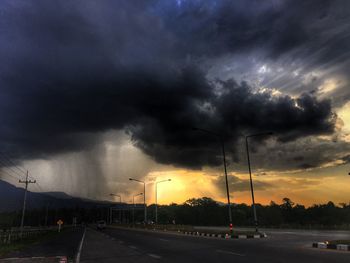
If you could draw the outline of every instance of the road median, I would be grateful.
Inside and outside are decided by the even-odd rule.
[[[165,232],[170,233],[187,235],[203,237],[217,238],[224,239],[254,239],[265,238],[268,236],[264,233],[252,231],[234,231],[232,234],[227,231],[213,231],[215,230],[198,231],[192,226],[186,226],[178,225],[180,226],[169,225],[171,226],[165,225],[149,225],[143,226],[137,225],[139,226],[125,225],[112,225],[111,228],[118,228],[131,230],[148,231],[154,232],[155,231],[163,233]]]
[[[231,234],[213,233],[207,233],[195,231],[196,232],[183,232],[183,234],[188,235],[200,236],[217,238],[232,239],[252,239],[265,238],[268,236],[264,233],[252,233],[238,234],[240,233],[235,234]]]
[[[312,247],[322,249],[330,249],[344,251],[350,251],[350,240],[334,240],[334,241],[316,242],[312,244]]]

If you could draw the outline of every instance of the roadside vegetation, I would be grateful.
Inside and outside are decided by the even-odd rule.
[[[332,201],[325,204],[316,204],[309,207],[294,203],[288,198],[283,198],[281,205],[271,201],[270,205],[256,205],[259,222],[259,225],[263,227],[286,228],[328,229],[350,229],[350,204],[343,204],[335,205]],[[206,197],[197,199],[188,199],[185,203],[180,205],[174,204],[158,207],[158,214],[159,222],[168,223],[175,219],[178,224],[192,225],[211,226],[227,225],[228,211],[226,205],[220,204],[212,199]],[[254,226],[252,206],[244,204],[233,204],[232,209],[233,226]],[[154,209],[148,209],[152,215]]]
[[[256,205],[259,222],[260,227],[287,228],[316,229],[350,229],[350,203],[334,204],[332,201],[325,204],[317,204],[307,207],[295,203],[288,198],[284,198],[280,204],[271,201],[270,205]],[[199,199],[193,198],[188,200],[182,204],[178,204],[162,205],[158,206],[158,224],[168,224],[202,226],[228,226],[228,210],[226,205],[218,202],[210,198],[204,197]],[[50,209],[47,213],[47,220],[45,208],[41,209],[28,211],[26,215],[26,225],[31,226],[56,225],[57,220],[61,219],[67,224],[72,224],[72,219],[75,218],[77,223],[94,223],[100,220],[104,220],[109,223],[110,218],[109,207],[104,205],[87,208],[80,207],[60,209]],[[245,204],[233,204],[232,209],[233,227],[239,227],[240,226],[245,227],[254,226],[252,206]],[[20,225],[20,211],[16,212],[0,214],[0,225],[1,229]],[[132,223],[132,206],[129,206],[130,209],[126,209],[120,215],[118,210],[113,212],[113,222],[123,223],[128,224]],[[140,224],[143,220],[143,209],[137,209],[135,212],[135,224]],[[155,216],[155,205],[147,206],[148,220],[154,220]]]
[[[13,242],[9,243],[1,243],[0,248],[0,257],[5,256],[10,253],[16,251],[20,250],[24,248],[40,242],[44,240],[52,237],[58,234],[57,231],[52,231],[48,232],[43,232],[42,234],[34,236],[29,236],[31,237],[20,239],[22,240],[17,240]]]

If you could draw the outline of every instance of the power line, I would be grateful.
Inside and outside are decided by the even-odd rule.
[[[24,174],[26,174],[26,170],[24,168],[17,166],[17,164],[13,161],[12,161],[10,157],[6,156],[3,152],[0,152],[0,155],[2,155],[4,160],[5,158],[11,165],[11,166],[15,167]]]
[[[2,164],[5,166],[1,168],[3,169],[7,169],[11,171],[17,175],[22,178],[24,175],[25,174],[21,174],[19,173],[10,166],[6,166],[8,165],[1,159],[0,160],[0,164]]]
[[[19,181],[19,183],[26,183],[25,192],[25,199],[27,198],[26,197],[27,187],[29,183],[34,183],[34,184],[40,192],[45,192],[38,182],[36,181],[34,177],[30,175],[28,170],[26,170],[22,167],[16,164],[11,158],[7,156],[2,152],[0,152],[0,164],[3,164],[4,166],[1,170],[1,166],[0,168],[2,173],[15,179]],[[21,180],[24,175],[26,177],[25,181],[21,181]],[[25,209],[25,202],[26,202],[24,199],[23,209]],[[16,176],[10,173],[10,171],[15,174],[16,174]],[[33,180],[28,180],[28,178],[34,179]],[[17,169],[15,171],[14,167],[15,168]],[[3,170],[6,169],[8,170]]]
[[[21,178],[15,176],[7,172],[7,171],[2,170],[1,169],[0,174],[6,175],[13,178],[17,180],[20,180]]]
[[[28,173],[29,178],[33,179],[34,181],[35,179],[35,178],[29,174]]]
[[[0,156],[0,161],[1,159],[2,161],[2,163],[5,164],[6,168],[10,169],[16,173],[17,174],[21,176],[26,176],[27,171],[28,170],[22,167],[17,165],[11,158],[7,156],[2,152],[0,152],[0,155],[2,155],[3,157]],[[12,168],[16,168],[22,174],[19,174]],[[34,180],[36,178],[34,178],[30,175],[28,175],[30,178]],[[6,161],[5,163],[3,162]]]
[[[18,166],[11,158],[4,153],[2,152],[0,152],[0,156],[1,155],[9,162],[15,167],[23,173],[24,173],[25,175],[26,171],[23,167]]]
[[[13,171],[19,175],[13,168],[16,168],[22,174],[19,176],[26,176],[26,171],[28,170],[22,167],[17,165],[11,158],[7,156],[2,152],[0,152],[0,153],[3,157],[0,156],[0,160],[5,166]],[[27,175],[32,179],[36,179],[31,176],[32,175]]]

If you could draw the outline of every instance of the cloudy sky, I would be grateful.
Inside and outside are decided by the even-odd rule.
[[[230,0],[212,1],[199,0],[89,1],[31,1],[6,0],[0,2],[0,162],[2,179],[15,184],[19,171],[16,167],[10,167],[8,158],[20,168],[26,169],[40,183],[32,186],[34,191],[64,191],[72,195],[107,200],[109,192],[120,193],[126,202],[142,190],[142,185],[127,181],[131,177],[147,181],[147,201],[153,202],[154,181],[171,178],[172,182],[159,185],[159,199],[161,203],[182,202],[191,197],[208,196],[221,201],[225,201],[221,148],[219,138],[191,129],[197,127],[221,134],[226,146],[230,189],[233,201],[250,203],[244,135],[271,131],[275,135],[249,140],[257,201],[261,203],[278,202],[286,196],[297,202],[308,205],[332,200],[337,203],[350,201],[350,166],[350,74],[350,1],[297,1],[278,0],[262,1]]]

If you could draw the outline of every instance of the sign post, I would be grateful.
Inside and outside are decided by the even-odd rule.
[[[57,222],[58,228],[58,232],[62,231],[61,230],[61,226],[63,223],[63,222],[60,218]]]

